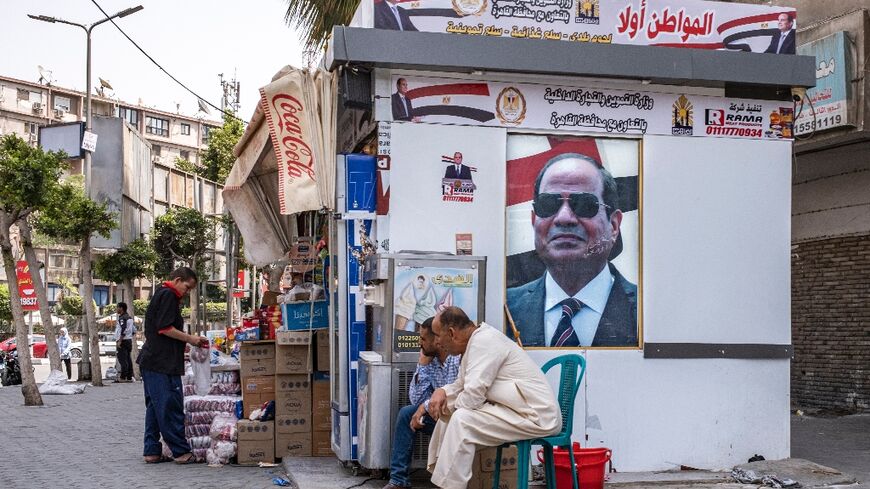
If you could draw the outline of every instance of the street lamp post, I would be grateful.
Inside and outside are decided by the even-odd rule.
[[[91,83],[91,33],[95,27],[115,18],[122,18],[144,9],[141,4],[121,11],[97,21],[89,25],[85,25],[50,16],[26,14],[30,19],[51,23],[61,23],[81,28],[85,31],[87,43],[86,58],[86,131],[92,130]],[[86,324],[83,332],[82,353],[82,358],[79,364],[79,380],[91,380],[89,342],[91,325]],[[90,197],[91,193],[91,151],[85,151],[84,165],[85,187],[86,194]],[[83,297],[84,301],[93,299]]]

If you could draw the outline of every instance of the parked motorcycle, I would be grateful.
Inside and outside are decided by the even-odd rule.
[[[21,385],[22,381],[20,366],[17,356],[17,350],[7,352],[0,350],[0,383],[2,386]]]

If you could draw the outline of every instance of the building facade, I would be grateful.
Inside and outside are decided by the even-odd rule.
[[[205,214],[223,214],[223,204],[220,194],[222,186],[176,168],[176,159],[181,158],[196,164],[200,163],[200,152],[206,148],[210,131],[221,126],[223,122],[171,113],[94,94],[92,98],[92,111],[95,120],[116,117],[124,120],[128,129],[133,131],[145,141],[150,155],[151,195],[140,201],[140,207],[147,207],[147,212],[152,219],[161,216],[171,207],[195,208]],[[86,94],[75,90],[0,76],[0,136],[11,133],[19,135],[35,146],[39,143],[39,128],[48,125],[84,121],[86,109]],[[78,286],[78,250],[74,247],[37,243],[39,260],[44,263],[49,303],[53,304],[62,289],[61,281],[69,281]],[[112,284],[95,280],[94,298],[100,307],[119,299]],[[222,279],[224,258],[223,236],[220,232],[213,246],[216,265],[213,280]],[[150,297],[152,284],[144,279],[136,284],[136,298]],[[82,159],[71,159],[70,174],[82,174]],[[0,282],[6,282],[5,273],[0,269]],[[100,143],[109,143],[101,137]]]

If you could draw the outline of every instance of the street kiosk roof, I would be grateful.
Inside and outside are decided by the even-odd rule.
[[[774,88],[780,98],[788,96],[790,87],[811,87],[815,85],[815,58],[810,56],[764,54],[729,51],[612,44],[575,43],[559,41],[511,39],[335,26],[326,62],[330,70],[346,64],[399,69],[471,73],[478,71],[590,77],[635,79],[660,84],[762,90]]]

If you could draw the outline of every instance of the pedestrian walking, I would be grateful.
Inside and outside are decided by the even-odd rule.
[[[66,327],[60,328],[60,333],[57,339],[58,349],[60,353],[60,357],[65,367],[68,379],[71,379],[71,370],[70,347],[71,341]]]
[[[153,296],[146,311],[144,326],[145,342],[137,359],[143,381],[146,407],[143,456],[146,463],[156,463],[165,461],[162,455],[161,437],[168,446],[176,463],[185,464],[195,462],[185,435],[184,426],[183,392],[181,378],[184,373],[184,359],[185,343],[204,348],[208,348],[208,339],[183,332],[184,323],[181,313],[181,299],[197,285],[198,277],[191,268],[181,267],[172,272],[169,278]]]
[[[132,349],[132,342],[136,332],[133,319],[127,312],[128,308],[127,304],[123,302],[119,302],[116,307],[117,321],[114,337],[116,342],[116,353],[118,361],[120,364],[120,373],[116,382],[132,382],[133,370],[131,355]]]

